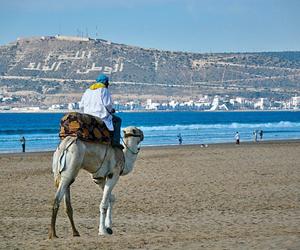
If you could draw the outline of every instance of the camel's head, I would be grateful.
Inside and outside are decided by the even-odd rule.
[[[126,127],[123,131],[124,135],[124,138],[128,138],[131,137],[136,138],[139,140],[135,143],[139,144],[142,140],[143,142],[144,136],[144,135],[142,131],[143,130],[138,129],[137,127],[131,126],[130,127]]]
[[[140,148],[138,144],[142,141],[143,141],[144,137],[143,132],[139,129],[135,127],[131,126],[129,127],[128,127],[123,130],[124,134],[124,138],[123,142],[125,147],[123,151],[124,152],[125,160],[124,169],[121,173],[121,176],[126,175],[132,171],[135,161],[137,158],[138,153],[140,152]]]

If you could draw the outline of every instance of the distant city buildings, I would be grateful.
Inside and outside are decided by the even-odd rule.
[[[267,98],[253,98],[233,97],[216,95],[212,96],[204,95],[195,100],[180,101],[173,98],[169,101],[153,101],[152,99],[148,99],[144,102],[135,100],[127,101],[118,100],[114,102],[115,109],[119,111],[227,111],[250,110],[300,110],[300,96],[295,96],[287,100],[270,100]],[[45,112],[49,111],[53,112],[57,112],[69,110],[70,111],[79,109],[79,102],[58,104],[54,104],[48,107],[46,106],[40,107],[36,106],[32,107],[13,107],[13,101],[19,99],[16,97],[6,97],[2,95],[0,98],[0,111],[10,111],[15,112],[19,111],[36,112]]]
[[[150,99],[147,100],[145,104],[141,104],[136,106],[136,110],[147,110],[151,111],[156,110],[185,111],[215,111],[246,110],[295,110],[300,109],[300,96],[292,97],[291,99],[283,101],[274,100],[270,100],[266,98],[248,99],[240,97],[230,98],[227,96],[218,96],[218,95],[210,97],[206,95],[198,100],[191,100],[182,102],[175,100],[171,100],[168,102],[154,102]],[[126,108],[119,104],[119,110],[123,110],[123,107],[126,111]]]

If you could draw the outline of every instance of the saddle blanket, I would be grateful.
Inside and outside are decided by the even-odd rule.
[[[76,137],[79,139],[84,141],[95,142],[103,144],[111,144],[110,134],[104,122],[100,118],[87,114],[80,113],[76,112],[72,112],[65,114],[62,118],[60,122],[60,129],[59,136],[61,140],[69,136]]]

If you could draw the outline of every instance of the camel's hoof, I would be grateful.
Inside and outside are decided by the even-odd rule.
[[[110,228],[106,228],[102,231],[99,231],[98,235],[101,236],[105,236],[112,235],[113,234],[113,230]]]
[[[52,239],[59,238],[56,234],[49,234],[49,239]]]
[[[114,234],[113,233],[113,230],[110,228],[106,228],[107,233],[110,235]]]
[[[80,235],[78,231],[74,232],[73,233],[73,237],[80,237]]]

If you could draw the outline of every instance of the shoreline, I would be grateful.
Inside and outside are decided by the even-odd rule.
[[[272,145],[276,144],[277,145],[299,144],[300,143],[300,139],[292,139],[290,140],[285,139],[281,140],[265,140],[256,142],[250,141],[241,141],[239,145],[236,145],[235,142],[225,142],[206,144],[193,144],[171,145],[157,145],[145,146],[141,146],[141,151],[150,150],[180,149],[180,148],[184,150],[190,148],[201,148],[205,149],[209,147],[209,148],[228,147],[240,147],[249,146],[254,147],[252,146]],[[54,149],[55,150],[35,151],[29,151],[24,153],[22,152],[0,152],[0,159],[1,157],[10,156],[32,156],[39,155],[52,154],[56,150]],[[203,146],[206,145],[208,146]]]
[[[289,110],[226,110],[175,110],[123,110],[115,112],[117,113],[151,113],[151,112],[156,113],[160,113],[171,112],[169,113],[178,112],[187,112],[212,113],[219,113],[226,112],[224,113],[237,112],[300,112],[300,109],[291,109]],[[0,110],[0,114],[12,113],[13,114],[22,114],[20,113],[29,114],[41,114],[50,113],[48,114],[57,113],[61,113],[62,114],[72,112],[81,112],[78,110],[71,110],[63,109],[61,110],[40,110],[36,111],[32,110]]]

